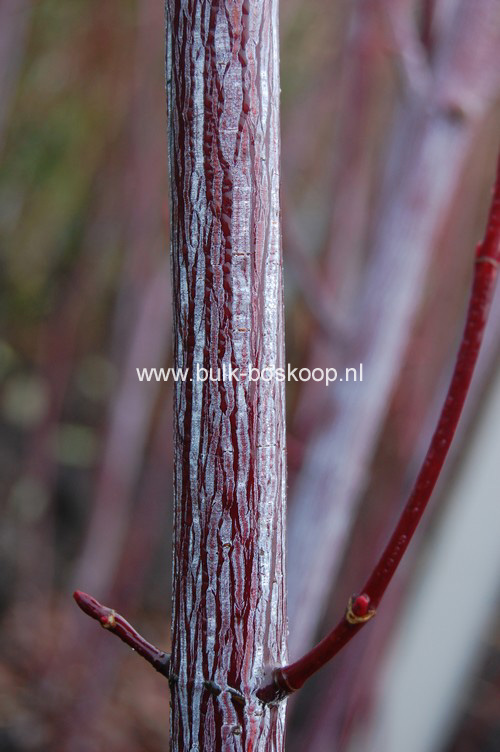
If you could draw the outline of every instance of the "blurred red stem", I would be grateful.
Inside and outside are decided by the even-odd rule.
[[[317,645],[300,659],[288,666],[276,669],[273,674],[273,680],[258,691],[258,696],[265,702],[275,702],[300,688],[308,679],[328,662],[361,628],[373,616],[406,550],[421,519],[440,474],[455,432],[470,385],[487,321],[495,286],[500,257],[500,161],[499,157],[495,187],[484,240],[477,248],[475,268],[471,294],[464,332],[447,396],[428,450],[412,491],[398,523],[385,549],[359,595],[353,597],[345,614],[335,628]]]
[[[147,661],[162,675],[169,678],[170,656],[149,643],[119,614],[109,608],[104,606],[91,596],[81,591],[76,590],[73,596],[80,609],[89,616],[99,622],[102,627],[117,635],[118,637]]]

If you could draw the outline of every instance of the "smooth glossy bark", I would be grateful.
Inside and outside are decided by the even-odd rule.
[[[171,666],[171,744],[173,750],[282,750],[285,706],[265,707],[254,695],[268,667],[286,662],[286,629],[284,559],[285,468],[284,387],[277,379],[250,381],[250,368],[284,367],[282,277],[279,195],[279,90],[277,0],[232,1],[167,0],[167,88],[169,113],[175,366],[189,369],[187,379],[175,385],[175,476],[172,651]],[[200,380],[210,370],[219,380]]]

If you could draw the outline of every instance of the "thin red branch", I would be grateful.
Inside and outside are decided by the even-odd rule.
[[[397,525],[383,553],[359,594],[352,597],[345,614],[335,628],[323,640],[304,656],[292,664],[275,670],[272,681],[259,690],[258,695],[264,702],[274,702],[299,689],[305,681],[326,664],[373,616],[410,542],[426,508],[443,466],[455,432],[470,385],[487,321],[500,263],[500,161],[499,157],[495,187],[484,240],[477,248],[472,289],[465,327],[449,389],[436,429],[413,489]]]
[[[76,590],[73,595],[76,602],[82,611],[100,623],[102,627],[117,635],[125,643],[134,650],[164,676],[169,679],[170,655],[158,649],[147,641],[119,614],[112,609],[104,606],[91,596],[81,591]]]

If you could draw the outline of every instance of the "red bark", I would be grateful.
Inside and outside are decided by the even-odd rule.
[[[269,665],[282,665],[286,660],[286,627],[284,562],[285,462],[284,388],[277,380],[250,382],[248,369],[284,366],[279,193],[279,94],[277,1],[169,0],[167,7],[167,79],[170,139],[175,366],[189,369],[187,380],[176,384],[175,405],[174,550],[171,682],[171,736],[172,750],[282,750],[285,707],[264,707],[254,695]],[[239,378],[199,381],[197,367],[211,369],[214,376],[221,367],[236,369]]]

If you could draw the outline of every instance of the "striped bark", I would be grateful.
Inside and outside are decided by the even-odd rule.
[[[175,384],[175,475],[172,650],[171,671],[171,749],[176,750],[283,750],[285,706],[264,707],[254,695],[268,667],[286,663],[286,616],[284,562],[285,503],[285,439],[284,384],[276,379],[250,381],[250,369],[284,367],[282,272],[279,193],[279,90],[277,0],[167,0],[167,82],[171,187],[175,367],[188,370],[186,380]],[[203,368],[220,379],[202,381]]]

